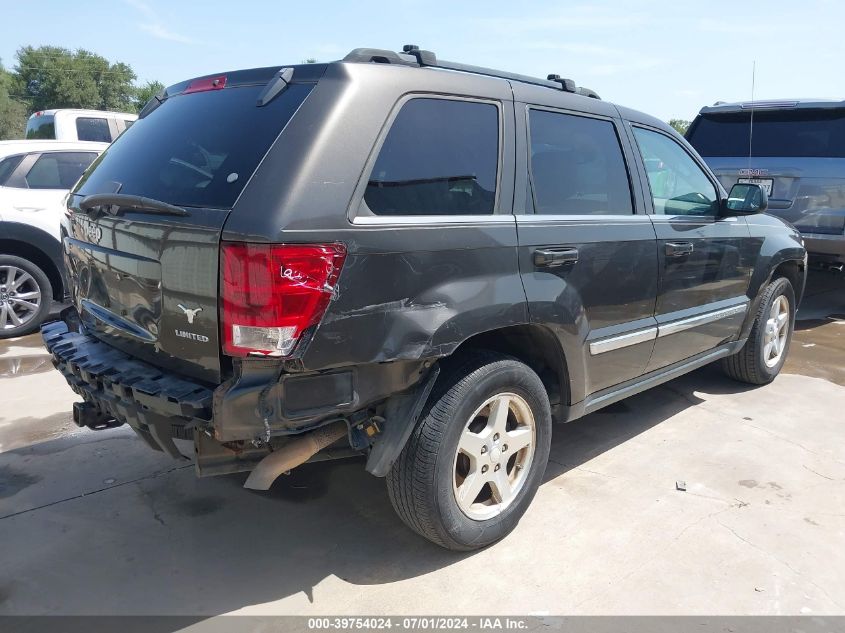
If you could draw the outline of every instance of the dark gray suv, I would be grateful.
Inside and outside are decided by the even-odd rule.
[[[812,262],[841,271],[845,265],[845,102],[813,99],[796,99],[737,103],[721,103],[702,108],[686,134],[688,140],[704,159],[724,186],[729,187],[737,182],[756,183],[764,187],[769,197],[768,212],[792,223],[801,232]]]
[[[736,185],[729,197],[695,152],[665,123],[607,102],[555,75],[543,80],[438,60],[433,53],[408,46],[404,53],[358,48],[340,62],[247,70],[199,78],[172,86],[147,104],[138,121],[90,168],[69,198],[71,236],[63,244],[74,289],[74,306],[42,333],[58,367],[83,400],[74,409],[76,423],[96,429],[127,423],[152,447],[182,459],[177,441],[189,440],[199,476],[250,471],[246,487],[266,490],[277,476],[311,459],[364,455],[368,472],[387,478],[389,498],[406,525],[445,548],[474,550],[507,535],[527,508],[544,476],[552,428],[716,360],[735,378],[758,385],[772,381],[783,365],[806,275],[805,251],[796,230],[765,214],[766,194],[757,184]]]

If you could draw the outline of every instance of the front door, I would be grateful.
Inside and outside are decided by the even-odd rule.
[[[657,262],[655,234],[651,222],[633,193],[624,148],[622,122],[609,116],[594,116],[531,106],[528,110],[526,188],[516,186],[526,193],[525,213],[517,213],[520,270],[527,297],[531,321],[551,329],[560,341],[567,358],[573,404],[589,395],[639,376],[645,371],[657,332],[653,315],[657,290]]]
[[[705,171],[680,143],[661,131],[633,125],[633,135],[642,157],[642,163],[651,192],[652,217],[658,242],[660,285],[655,316],[658,323],[658,335],[648,370],[655,370],[704,352],[736,338],[743,322],[748,303],[747,293],[752,269],[752,253],[747,223],[743,217],[719,218],[719,190]]]

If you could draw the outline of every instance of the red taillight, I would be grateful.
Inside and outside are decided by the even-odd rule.
[[[262,355],[275,356],[286,356],[290,354],[304,331],[319,323],[330,301],[347,251],[343,244],[300,245],[296,244],[282,245],[237,243],[229,242],[221,245],[221,327],[224,353],[234,356]]]
[[[226,78],[225,74],[220,76],[204,78],[191,81],[182,94],[186,94],[198,92],[223,89],[226,84]]]

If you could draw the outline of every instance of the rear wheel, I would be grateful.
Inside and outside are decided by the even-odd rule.
[[[393,506],[404,522],[419,534],[444,547],[456,550],[477,549],[499,540],[513,529],[529,505],[541,481],[548,459],[551,431],[551,418],[548,396],[538,375],[522,362],[498,354],[478,353],[443,375],[410,439],[387,477],[388,491]]]
[[[795,313],[795,298],[794,291],[789,281],[784,278],[778,278],[771,282],[764,292],[746,345],[737,353],[723,360],[722,367],[729,376],[739,381],[757,385],[768,384],[778,375],[786,359],[793,332]]]
[[[8,255],[0,255],[0,339],[22,336],[36,331],[49,313],[52,296],[52,287],[45,273],[36,265],[25,259]]]

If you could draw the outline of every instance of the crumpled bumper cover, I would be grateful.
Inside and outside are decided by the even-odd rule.
[[[194,428],[205,426],[211,420],[213,389],[167,372],[132,357],[83,332],[72,332],[64,321],[43,325],[42,334],[45,345],[52,356],[53,364],[64,376],[72,389],[86,401],[98,407],[103,413],[129,425],[154,448],[167,452],[175,456],[179,454],[171,438],[192,439]]]

